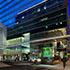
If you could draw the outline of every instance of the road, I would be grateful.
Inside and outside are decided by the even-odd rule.
[[[48,70],[46,69],[51,70],[70,70],[70,60],[68,61],[67,62],[65,69],[63,67],[63,63],[61,62],[60,64],[54,65],[44,65],[42,64],[33,66],[37,69],[38,67],[38,70],[39,70],[40,67],[41,69],[42,70]]]
[[[53,65],[42,65],[44,64],[36,65],[29,64],[31,65],[28,64],[30,63],[26,64],[27,63],[22,64],[12,65],[8,65],[1,62],[0,63],[0,70],[66,70],[70,70],[70,61],[68,61],[66,66],[65,69],[63,69],[62,62],[61,64]]]

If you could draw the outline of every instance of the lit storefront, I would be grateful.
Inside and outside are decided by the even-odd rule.
[[[52,58],[56,55],[59,55],[61,57],[63,54],[63,49],[67,47],[67,39],[65,38],[58,38],[61,36],[66,36],[66,28],[62,28],[58,29],[52,30],[45,32],[44,36],[45,34],[45,38],[37,39],[33,41],[32,40],[31,47],[32,49],[33,47],[34,51],[31,50],[32,54],[34,52],[38,54],[37,56],[43,59],[47,58],[50,59],[54,59]],[[60,43],[59,45],[58,47],[58,43]],[[37,51],[34,50],[39,50]],[[39,32],[39,34],[40,34],[40,33]],[[37,35],[38,36],[38,33]],[[35,35],[35,36],[36,36],[36,35]],[[38,38],[38,37],[37,37],[37,38]]]
[[[7,43],[7,48],[6,46],[3,53],[3,57],[4,55],[5,59],[9,59],[7,60],[11,59],[12,60],[13,59],[14,60],[17,55],[21,57],[19,58],[22,58],[22,54],[26,54],[30,53],[30,42],[29,44],[30,37],[30,33],[26,33],[22,35],[24,36],[22,37],[20,37],[8,40]]]

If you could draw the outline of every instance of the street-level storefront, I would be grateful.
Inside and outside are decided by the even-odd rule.
[[[44,59],[48,59],[51,62],[50,60],[53,60],[53,59],[55,56],[59,56],[60,58],[64,58],[62,57],[63,56],[63,52],[65,47],[66,48],[67,47],[67,39],[61,36],[65,36],[66,35],[66,29],[65,28],[61,28],[61,29],[50,30],[51,31],[43,32],[43,33],[38,33],[34,35],[34,34],[30,36],[33,36],[33,38],[35,40],[31,41],[31,44],[30,44],[31,46],[30,46],[32,49],[31,50],[32,53],[38,54],[37,56],[40,57],[42,60],[45,60],[44,62],[47,61],[47,60]],[[40,38],[38,39],[38,38]],[[32,38],[32,37],[31,37]]]

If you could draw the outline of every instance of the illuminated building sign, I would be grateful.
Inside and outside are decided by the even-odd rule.
[[[43,57],[52,57],[53,56],[52,49],[53,48],[48,47],[44,47],[43,50]]]

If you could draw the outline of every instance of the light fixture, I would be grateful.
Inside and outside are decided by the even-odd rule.
[[[62,22],[59,23],[62,24]]]
[[[55,24],[58,25],[58,23]]]
[[[42,21],[48,20],[48,17],[44,18],[40,20]]]
[[[22,19],[24,19],[24,16],[22,16]]]
[[[36,11],[39,12],[40,12],[40,8]]]
[[[20,22],[15,23],[18,24]]]
[[[44,9],[46,9],[46,6],[44,6]]]
[[[63,15],[63,13],[60,14]]]
[[[48,26],[45,27],[48,28]]]

